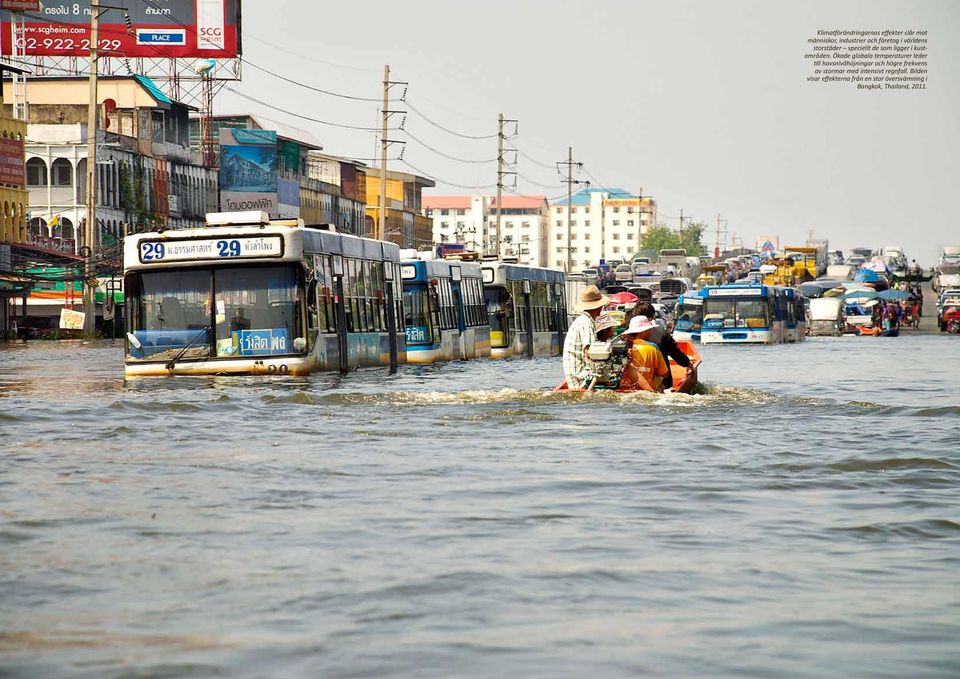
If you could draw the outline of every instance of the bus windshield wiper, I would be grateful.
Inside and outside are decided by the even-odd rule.
[[[166,369],[171,370],[175,367],[176,362],[180,360],[184,356],[186,352],[194,343],[198,339],[209,331],[209,326],[206,326],[201,329],[199,333],[192,338],[179,352],[175,357],[174,357],[165,365]]]

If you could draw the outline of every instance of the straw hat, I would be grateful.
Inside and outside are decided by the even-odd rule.
[[[621,335],[639,334],[653,329],[659,326],[656,323],[647,317],[642,315],[631,318],[629,326]]]
[[[595,319],[595,329],[597,333],[605,329],[618,327],[618,322],[614,317],[604,311]]]
[[[605,306],[609,300],[607,296],[602,294],[596,285],[590,285],[583,290],[580,294],[580,309],[583,311],[595,309]]]

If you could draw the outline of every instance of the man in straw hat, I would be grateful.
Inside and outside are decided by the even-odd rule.
[[[597,341],[597,334],[595,320],[609,300],[594,284],[585,288],[580,295],[579,306],[582,313],[573,321],[567,331],[563,351],[563,367],[568,389],[582,389],[587,387],[589,381],[596,370],[594,362],[587,358],[586,352],[590,344]]]
[[[639,315],[631,318],[629,327],[620,335],[631,343],[629,354],[629,361],[623,372],[620,386],[636,386],[639,382],[638,377],[643,377],[652,388],[658,391],[663,391],[664,386],[673,386],[664,382],[670,379],[670,371],[657,345],[649,341],[652,331],[660,326],[648,316]]]

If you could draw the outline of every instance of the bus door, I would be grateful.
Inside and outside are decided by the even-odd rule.
[[[513,303],[506,289],[502,287],[484,286],[484,300],[487,312],[490,329],[490,342],[492,348],[505,348],[511,346],[513,337],[512,326]]]
[[[344,279],[344,263],[342,255],[335,255],[333,258],[334,300],[334,312],[336,320],[338,351],[338,371],[346,374],[349,370],[348,341],[347,335],[348,331]]]

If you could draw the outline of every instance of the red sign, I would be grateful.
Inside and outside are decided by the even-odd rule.
[[[97,43],[102,56],[161,58],[199,58],[222,59],[238,57],[239,53],[240,0],[125,0],[126,10],[107,8],[101,10]],[[23,34],[18,36],[22,52],[28,56],[89,56],[91,44],[90,36],[91,0],[44,0],[42,8],[23,14]],[[11,54],[11,27],[6,16],[0,31],[3,54]],[[2,0],[6,9],[8,0]]]
[[[39,11],[40,7],[40,3],[39,0],[0,0],[0,9],[10,11],[17,11],[21,12],[28,11]]]
[[[23,188],[25,184],[24,146],[21,140],[9,138],[0,138],[0,184],[13,185]]]

